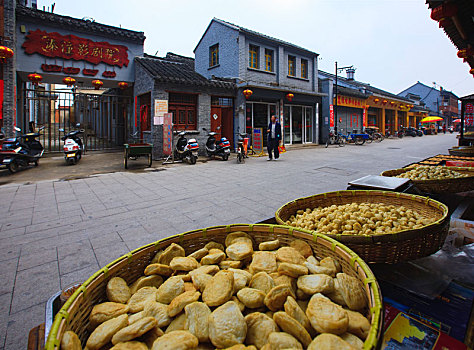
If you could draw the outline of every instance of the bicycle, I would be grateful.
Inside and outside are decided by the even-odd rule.
[[[378,132],[378,128],[374,127],[368,127],[366,128],[366,132],[369,136],[369,140],[368,138],[367,142],[371,142],[373,141],[377,142],[381,142],[384,138],[382,134]]]
[[[326,144],[325,148],[326,147],[327,149],[330,144],[332,145],[336,144],[340,146],[338,147],[344,147],[346,142],[346,137],[339,132],[338,131],[337,135],[332,131],[330,131],[329,134]]]

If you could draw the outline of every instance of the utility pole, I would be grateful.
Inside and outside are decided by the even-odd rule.
[[[337,99],[338,93],[337,94],[338,78],[338,73],[348,69],[353,69],[353,65],[349,66],[343,67],[338,68],[338,64],[336,60],[335,65],[335,80],[334,95],[335,97],[334,110],[335,126],[334,131],[337,136],[337,128],[338,122],[337,111],[338,103]]]

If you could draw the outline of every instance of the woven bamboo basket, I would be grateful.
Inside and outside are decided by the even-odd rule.
[[[426,193],[456,193],[474,190],[474,168],[470,167],[448,167],[452,170],[469,175],[468,177],[450,179],[430,180],[411,180],[418,189]],[[404,168],[402,169],[387,170],[381,173],[382,176],[393,177],[403,173],[412,169]]]
[[[77,333],[83,345],[84,345],[89,335],[89,315],[94,305],[106,301],[106,285],[110,278],[118,276],[123,278],[130,284],[143,274],[144,270],[159,249],[163,249],[172,243],[180,244],[188,254],[201,248],[210,241],[215,241],[223,244],[227,235],[232,232],[239,231],[247,232],[253,239],[257,248],[259,243],[270,240],[279,239],[282,245],[288,245],[293,239],[300,239],[305,241],[311,246],[316,257],[321,258],[329,256],[335,258],[341,263],[343,272],[347,273],[359,279],[362,283],[367,296],[368,304],[366,315],[371,323],[369,334],[364,344],[364,349],[379,349],[382,337],[383,315],[382,298],[379,286],[372,272],[365,262],[351,250],[342,244],[326,236],[318,234],[277,225],[252,224],[234,224],[236,225],[219,226],[196,230],[163,239],[149,244],[135,250],[110,263],[90,277],[67,301],[56,316],[46,343],[46,350],[59,349],[62,336],[68,329]]]
[[[454,149],[449,149],[449,153],[450,155],[466,157],[474,157],[474,148],[452,148]]]
[[[441,248],[446,238],[449,226],[448,209],[444,204],[431,199],[419,196],[394,192],[380,191],[368,191],[342,191],[325,193],[297,199],[284,205],[278,209],[275,216],[278,224],[287,225],[286,221],[300,209],[312,208],[363,202],[376,203],[382,203],[387,205],[404,206],[426,216],[436,218],[435,222],[422,228],[413,230],[406,230],[391,234],[356,235],[328,234],[326,235],[337,240],[356,252],[366,263],[384,263],[393,264],[404,261],[412,260],[433,254]]]

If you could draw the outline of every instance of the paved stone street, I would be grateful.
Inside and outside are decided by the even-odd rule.
[[[348,181],[369,174],[378,174],[385,169],[396,168],[436,154],[448,154],[448,148],[457,144],[454,134],[417,138],[407,137],[361,146],[348,145],[342,149],[332,145],[327,149],[321,147],[293,150],[283,154],[279,161],[267,162],[265,158],[250,158],[244,165],[233,162],[212,161],[195,165],[178,164],[159,171],[144,173],[119,172],[70,181],[44,181],[25,185],[11,184],[0,186],[0,240],[2,268],[0,272],[3,281],[0,288],[0,349],[25,349],[29,330],[45,320],[45,303],[50,296],[69,284],[85,279],[102,266],[125,253],[142,245],[173,234],[196,228],[222,224],[244,222],[252,223],[272,217],[277,208],[291,199],[332,190],[345,189]]]

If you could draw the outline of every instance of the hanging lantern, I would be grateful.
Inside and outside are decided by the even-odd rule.
[[[289,92],[286,96],[287,99],[290,103],[294,97],[294,94],[290,93]]]
[[[431,14],[431,18],[436,21],[440,21],[445,18],[450,17],[452,17],[456,15],[458,11],[458,9],[456,5],[452,3],[444,3],[439,6],[435,8],[432,9]]]
[[[474,77],[474,68],[470,69],[470,71],[469,71]]]
[[[445,28],[453,23],[451,19],[452,18],[446,17],[439,20],[439,28]]]
[[[93,84],[96,90],[100,89],[103,85],[104,83],[100,80],[93,80],[92,82],[92,86]]]
[[[388,101],[387,100],[383,100],[383,102],[385,105]]]
[[[38,85],[39,82],[42,81],[43,77],[40,74],[36,73],[32,73],[27,76],[29,80],[34,84],[32,85]]]
[[[123,90],[127,88],[128,88],[129,84],[126,82],[119,82],[118,85],[119,88]]]
[[[243,92],[244,95],[246,99],[250,98],[250,97],[253,93],[253,91],[249,89],[245,89]]]
[[[75,79],[71,77],[66,77],[64,78],[63,79],[63,83],[69,87],[75,84],[76,83],[76,79]]]
[[[4,46],[0,46],[0,59],[2,59],[2,60],[11,58],[14,56],[14,52],[13,50],[9,48]]]
[[[380,99],[376,98],[374,100],[375,102],[379,102]]]
[[[457,55],[459,58],[463,58],[463,61],[466,62],[467,58],[474,56],[474,49],[470,47],[468,48],[459,50],[457,53]]]

